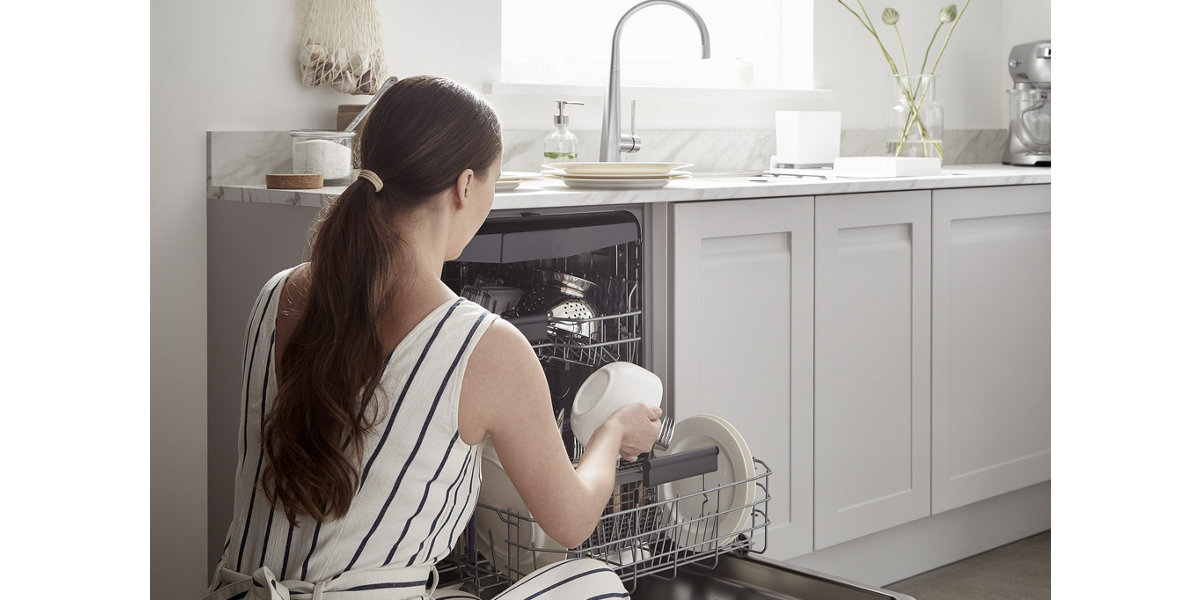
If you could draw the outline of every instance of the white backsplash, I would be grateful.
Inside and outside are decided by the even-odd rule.
[[[775,152],[775,130],[645,130],[638,132],[642,139],[642,149],[634,154],[625,154],[623,159],[652,162],[693,162],[695,172],[760,172],[769,167],[769,159]],[[949,130],[945,132],[944,149],[944,165],[1001,163],[1007,130]],[[505,130],[504,135],[504,154],[503,169],[509,171],[538,171],[542,162],[542,143],[549,131],[535,130]],[[885,154],[885,130],[845,130],[841,136],[841,156],[875,156]],[[599,131],[574,131],[579,139],[579,161],[595,161],[599,153]]]
[[[639,130],[643,147],[639,153],[624,155],[625,160],[694,163],[692,170],[699,173],[757,173],[769,167],[768,162],[775,149],[775,130],[731,130]],[[291,136],[286,132],[208,132],[208,171],[209,185],[263,184],[265,173],[291,173]],[[1007,130],[947,130],[944,142],[945,158],[942,164],[992,164],[1001,162]],[[539,171],[542,163],[543,141],[549,130],[504,130],[504,171]],[[885,133],[881,130],[845,130],[841,137],[841,156],[870,156],[883,154]],[[579,138],[579,161],[595,161],[598,155],[599,131],[574,131]]]

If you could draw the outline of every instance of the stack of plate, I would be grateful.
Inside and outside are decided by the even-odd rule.
[[[537,180],[542,176],[538,173],[526,172],[508,172],[502,171],[495,185],[495,191],[510,191],[515,189],[523,182]]]
[[[689,163],[641,162],[564,162],[543,165],[543,174],[548,177],[562,180],[568,187],[584,189],[651,189],[664,187],[673,180],[690,177],[692,173],[683,169],[693,165]]]

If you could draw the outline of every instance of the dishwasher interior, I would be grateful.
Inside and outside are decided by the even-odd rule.
[[[627,211],[608,211],[592,213],[557,215],[519,215],[489,219],[456,261],[445,263],[442,280],[455,291],[509,320],[527,336],[545,371],[556,413],[570,414],[571,400],[585,378],[602,365],[619,360],[643,365],[643,305],[641,240],[640,225],[636,215]]]
[[[441,581],[489,599],[533,570],[567,558],[590,557],[610,565],[636,598],[792,598],[777,591],[751,592],[751,579],[780,582],[789,589],[812,590],[818,579],[825,583],[819,598],[880,598],[899,597],[817,578],[753,557],[766,549],[770,468],[759,459],[739,478],[718,477],[719,447],[711,446],[677,451],[657,451],[631,462],[620,461],[613,496],[593,534],[577,548],[565,549],[543,533],[517,496],[511,506],[494,500],[496,486],[511,485],[496,462],[490,473],[485,450],[483,485],[475,514],[451,556],[439,565]],[[442,278],[451,289],[509,320],[526,336],[543,366],[566,451],[576,461],[583,449],[570,430],[571,403],[582,382],[601,366],[618,360],[646,366],[648,321],[646,284],[648,275],[643,243],[644,213],[636,208],[585,212],[499,213],[489,218],[456,261],[446,262]],[[811,580],[806,588],[793,585],[798,580]]]

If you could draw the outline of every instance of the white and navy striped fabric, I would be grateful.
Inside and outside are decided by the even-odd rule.
[[[322,524],[303,517],[295,527],[265,499],[260,483],[263,464],[260,436],[261,425],[277,392],[274,339],[279,296],[292,268],[273,276],[259,292],[245,334],[234,514],[220,562],[205,600],[236,600],[240,598],[384,600],[429,597],[437,586],[436,562],[446,557],[474,511],[480,483],[480,446],[470,446],[459,438],[457,426],[458,403],[465,366],[478,340],[497,316],[462,297],[445,302],[422,320],[386,358],[376,400],[378,408],[377,426],[367,435],[359,489],[345,517]],[[552,570],[562,577],[534,572],[506,592],[506,597],[586,598],[625,593],[617,576],[599,562],[584,560]],[[589,593],[562,596],[554,591],[583,590],[587,586]],[[526,580],[543,581],[539,589],[522,586]],[[524,587],[531,595],[508,595]]]

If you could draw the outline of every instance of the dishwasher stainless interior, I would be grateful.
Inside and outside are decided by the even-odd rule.
[[[658,456],[652,454],[631,462],[621,461],[613,496],[592,536],[577,548],[564,549],[540,532],[529,513],[507,506],[492,506],[481,496],[475,515],[452,555],[439,566],[441,580],[488,599],[530,571],[565,558],[590,557],[611,565],[635,598],[755,599],[759,598],[858,599],[909,598],[903,595],[856,584],[762,558],[768,539],[771,468],[755,458],[752,474],[735,481],[716,481],[717,446]],[[446,263],[442,278],[452,289],[508,319],[526,335],[543,365],[566,450],[573,460],[583,451],[570,429],[571,402],[583,381],[599,367],[618,360],[648,366],[649,298],[645,237],[647,212],[640,204],[617,209],[521,211],[494,211],[457,260]],[[499,525],[489,528],[479,527],[481,521]],[[671,417],[669,403],[664,403],[665,417]],[[668,496],[664,484],[677,485]],[[490,484],[484,470],[484,488]]]

